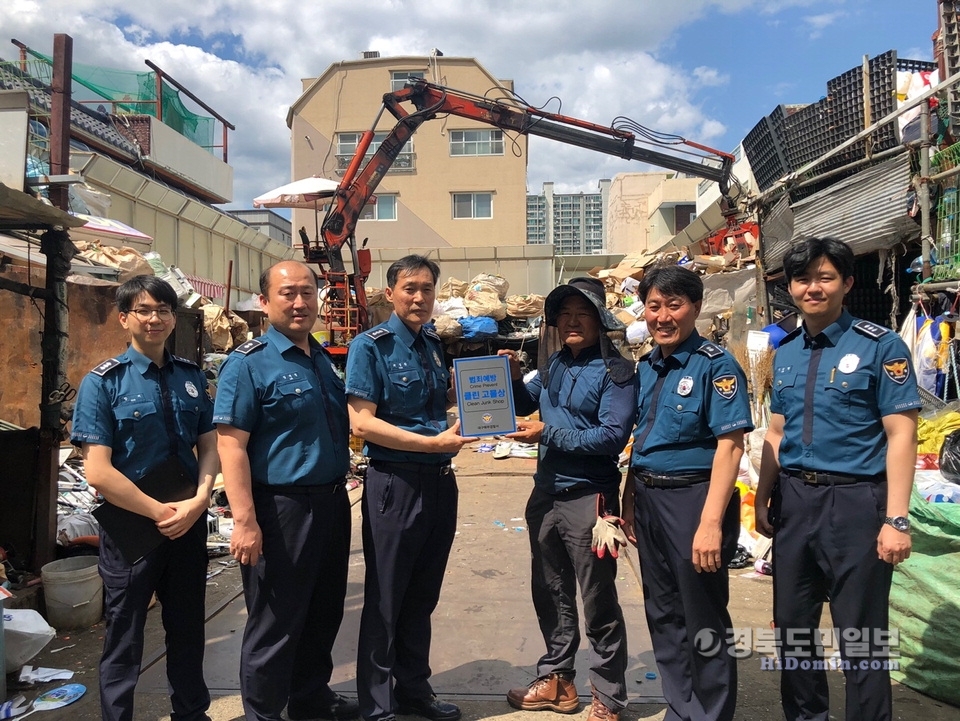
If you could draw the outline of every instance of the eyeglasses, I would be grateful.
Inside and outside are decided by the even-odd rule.
[[[158,319],[164,322],[171,320],[174,314],[170,309],[156,309],[138,308],[136,309],[131,309],[128,313],[135,315],[140,321],[145,322],[150,320],[155,314],[158,318]]]

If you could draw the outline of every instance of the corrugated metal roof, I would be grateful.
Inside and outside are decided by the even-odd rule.
[[[910,181],[910,167],[906,156],[901,156],[864,170],[796,203],[788,209],[793,214],[792,233],[787,242],[785,232],[789,226],[781,200],[771,213],[771,219],[762,226],[765,269],[769,272],[782,268],[782,259],[790,245],[809,237],[834,237],[847,242],[858,256],[918,238],[920,234],[919,225],[907,215],[906,196]]]

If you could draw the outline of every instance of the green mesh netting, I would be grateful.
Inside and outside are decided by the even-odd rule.
[[[957,584],[960,577],[960,503],[929,503],[914,490],[910,510],[912,549],[910,559],[896,567],[890,597],[890,627],[899,629],[900,670],[890,673],[894,679],[927,695],[954,705],[960,705],[960,601],[957,591]]]
[[[157,75],[153,71],[140,73],[73,63],[73,81],[95,93],[101,98],[115,103],[114,110],[117,114],[146,114],[157,117]],[[161,88],[162,122],[200,146],[212,151],[214,147],[215,119],[197,114],[187,109],[181,99],[179,91],[164,83]],[[52,67],[52,59],[31,49],[27,52]]]

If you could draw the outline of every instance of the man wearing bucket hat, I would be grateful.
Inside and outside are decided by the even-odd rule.
[[[120,324],[129,332],[130,346],[125,353],[100,363],[81,382],[74,410],[71,441],[81,447],[88,481],[109,503],[153,520],[168,540],[131,565],[112,536],[101,528],[99,565],[104,587],[104,648],[99,667],[101,718],[111,721],[133,719],[134,692],[140,672],[145,618],[152,595],[156,593],[162,605],[173,719],[205,720],[211,697],[203,678],[205,589],[207,564],[206,537],[206,511],[218,465],[213,410],[204,374],[193,362],[171,355],[164,346],[176,326],[177,295],[168,283],[153,276],[137,276],[119,286],[116,295]],[[185,502],[161,503],[140,490],[136,481],[173,456],[190,476],[197,479],[197,493]]]
[[[625,627],[615,585],[618,548],[627,542],[619,528],[619,491],[621,476],[617,462],[633,427],[636,414],[634,364],[622,357],[604,332],[624,329],[605,306],[603,284],[594,278],[576,278],[552,291],[545,300],[546,324],[556,328],[563,348],[551,355],[536,376],[524,384],[515,351],[500,351],[510,357],[517,414],[526,416],[539,408],[541,421],[518,421],[518,431],[508,437],[525,442],[540,442],[533,490],[525,510],[532,552],[532,597],[547,650],[537,664],[537,677],[530,685],[509,691],[507,701],[516,709],[575,713],[580,707],[574,681],[574,659],[581,640],[575,593],[580,585],[586,633],[591,645],[590,680],[593,692],[589,721],[615,721],[627,702],[625,682],[627,654]]]
[[[646,322],[657,347],[638,361],[639,413],[628,477],[624,488],[623,517],[626,534],[638,547],[644,588],[646,617],[668,707],[666,719],[690,721],[705,719],[730,721],[734,715],[737,688],[736,659],[730,654],[731,622],[727,607],[729,592],[727,566],[736,551],[739,528],[739,494],[734,490],[746,431],[753,429],[744,373],[729,353],[700,336],[694,325],[702,307],[703,285],[699,275],[678,266],[665,266],[646,272],[639,286]]]

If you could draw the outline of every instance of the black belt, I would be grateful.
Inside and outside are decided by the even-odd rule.
[[[711,473],[707,472],[686,474],[675,474],[667,475],[657,474],[634,470],[634,478],[646,486],[656,488],[677,488],[686,487],[709,481]]]
[[[437,463],[425,463],[377,460],[372,460],[370,462],[374,469],[383,472],[405,472],[426,475],[446,476],[452,473],[452,467],[451,462]]]
[[[881,483],[887,481],[885,472],[875,476],[858,476],[812,471],[789,469],[782,469],[783,474],[790,477],[811,485],[845,485],[863,482]]]
[[[252,483],[254,490],[259,491],[282,495],[287,495],[326,494],[331,495],[346,488],[346,479],[343,478],[331,483],[323,484],[302,485],[292,484],[269,484],[257,482]]]

